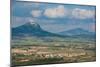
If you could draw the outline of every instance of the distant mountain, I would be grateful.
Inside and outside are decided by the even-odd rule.
[[[17,36],[37,36],[41,37],[44,36],[42,37],[49,36],[60,36],[60,35],[49,32],[46,31],[41,28],[39,24],[35,23],[26,23],[26,24],[13,28],[12,29],[12,37]]]
[[[75,28],[77,29],[74,29],[66,31],[61,32],[58,34],[64,35],[68,35],[72,36],[79,35],[94,35],[96,33],[94,32],[90,32],[86,30],[79,28]]]

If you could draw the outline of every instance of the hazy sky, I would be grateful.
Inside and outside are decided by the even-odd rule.
[[[12,5],[11,14],[12,12],[11,17],[11,22],[12,26],[11,24],[12,27],[16,27],[24,24],[29,22],[38,23],[41,27],[42,28],[45,30],[55,33],[63,31],[66,31],[71,29],[80,28],[85,29],[89,31],[93,31],[94,33],[95,29],[95,6],[84,6],[80,5],[64,4],[60,4],[46,3],[42,3],[26,2],[13,2]]]

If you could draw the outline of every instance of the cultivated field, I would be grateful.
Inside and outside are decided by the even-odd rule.
[[[96,51],[95,42],[79,42],[75,41],[77,42],[72,41],[74,42],[70,42],[66,41],[68,42],[33,42],[33,44],[29,45],[12,45],[12,50],[11,48],[12,54],[12,66],[31,65],[46,64],[61,63],[67,63],[82,62],[86,62],[95,61],[96,59]]]

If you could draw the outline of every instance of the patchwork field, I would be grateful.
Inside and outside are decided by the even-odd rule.
[[[69,63],[80,62],[84,62],[95,61],[96,59],[96,51],[95,42],[79,42],[75,41],[77,42],[72,41],[74,42],[70,42],[66,41],[68,42],[33,42],[33,44],[29,45],[13,45],[11,50],[12,56],[12,66],[16,66],[31,65],[46,64],[62,63]]]

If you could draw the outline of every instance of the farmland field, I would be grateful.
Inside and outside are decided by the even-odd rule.
[[[62,63],[69,63],[80,62],[84,62],[95,61],[96,59],[96,52],[95,41],[91,41],[93,42],[89,41],[88,42],[86,41],[87,42],[78,41],[80,42],[76,41],[77,42],[73,41],[69,41],[63,42],[65,41],[59,42],[48,42],[38,41],[36,42],[32,42],[31,44],[25,45],[27,44],[23,45],[20,45],[21,43],[18,45],[13,45],[12,48],[12,66],[16,66],[31,65],[46,64]]]

